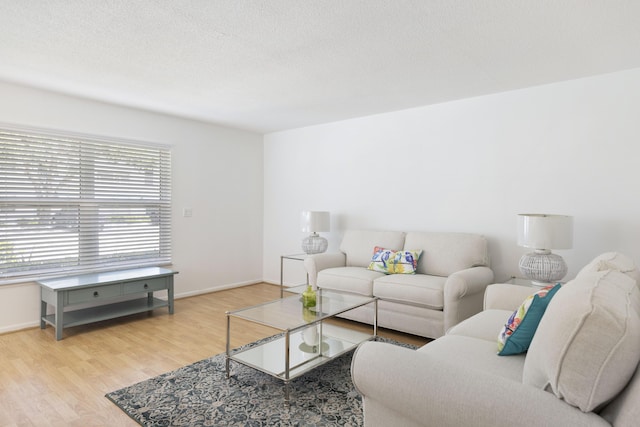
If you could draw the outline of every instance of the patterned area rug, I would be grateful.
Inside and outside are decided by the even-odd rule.
[[[359,426],[363,425],[361,397],[355,390],[351,380],[350,369],[353,350],[291,381],[291,405],[287,408],[284,404],[284,389],[283,382],[266,374],[232,361],[232,376],[230,380],[226,379],[224,353],[159,376],[107,394],[106,397],[142,426]],[[383,338],[377,340],[411,348],[415,347]]]

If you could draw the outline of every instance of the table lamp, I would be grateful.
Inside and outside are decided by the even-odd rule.
[[[520,272],[535,285],[542,286],[557,282],[565,276],[568,270],[565,262],[561,256],[552,253],[551,249],[571,249],[573,238],[573,217],[564,215],[536,214],[518,214],[518,246],[535,249],[534,251],[523,255],[519,262]]]
[[[318,232],[328,232],[330,229],[330,219],[329,212],[323,211],[303,211],[301,214],[301,228],[303,232],[310,232],[311,234],[302,241],[302,248],[306,254],[313,254],[322,253],[326,251],[328,247],[328,243],[326,239],[318,235]]]

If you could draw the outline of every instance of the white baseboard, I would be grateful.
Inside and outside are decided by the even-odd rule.
[[[174,299],[178,299],[205,294],[230,289],[251,285],[262,283],[269,283],[262,280],[254,280],[223,285],[194,291],[188,292],[178,293],[174,294]]]
[[[11,332],[15,332],[23,330],[30,329],[37,327],[40,327],[40,322],[38,321],[34,321],[36,322],[29,322],[21,324],[12,325],[0,328],[0,334],[10,333]]]

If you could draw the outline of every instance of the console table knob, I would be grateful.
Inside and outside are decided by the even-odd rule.
[[[99,296],[99,292],[98,291],[94,291],[93,295],[94,297],[98,297]]]

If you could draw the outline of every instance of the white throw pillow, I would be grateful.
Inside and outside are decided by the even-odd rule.
[[[588,264],[581,269],[577,276],[580,277],[581,275],[600,271],[613,270],[621,272],[635,280],[637,285],[640,286],[640,272],[632,259],[623,254],[616,252],[608,252],[600,255],[595,258]]]
[[[589,412],[599,408],[620,393],[632,376],[640,359],[640,290],[633,279],[618,271],[609,270],[597,272],[585,273],[561,287],[550,303],[539,325],[526,356],[522,382],[546,390],[585,412]]]

